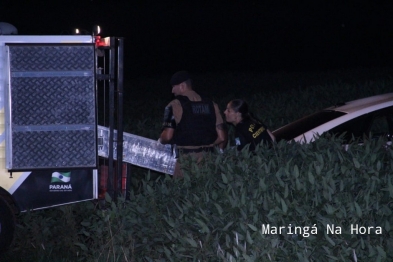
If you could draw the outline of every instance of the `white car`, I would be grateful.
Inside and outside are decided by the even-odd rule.
[[[293,140],[302,143],[306,143],[314,141],[314,139],[327,132],[331,134],[340,135],[344,133],[345,142],[349,142],[351,138],[360,139],[367,137],[371,134],[372,137],[386,136],[389,140],[393,134],[393,93],[378,95],[351,101],[333,106],[302,118],[273,131],[277,142],[281,140],[291,141]]]

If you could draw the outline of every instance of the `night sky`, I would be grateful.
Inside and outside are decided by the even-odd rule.
[[[103,36],[119,36],[125,38],[125,69],[127,77],[153,76],[157,75],[170,74],[177,70],[186,69],[193,72],[251,71],[264,72],[326,70],[333,69],[383,67],[393,67],[393,1],[372,0],[368,1],[319,0],[297,1],[213,1],[160,1],[102,0],[36,1],[2,0],[0,6],[0,21],[10,23],[17,27],[20,35],[35,35],[68,34],[76,27],[90,31],[95,24],[99,24],[103,30]]]

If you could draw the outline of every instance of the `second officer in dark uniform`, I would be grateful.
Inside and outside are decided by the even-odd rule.
[[[249,150],[251,151],[255,150],[256,145],[262,142],[269,144],[276,140],[274,136],[270,131],[263,123],[251,117],[249,110],[248,105],[244,100],[236,99],[229,102],[225,111],[224,110],[225,117],[227,122],[233,124],[235,127],[235,143],[239,151],[243,149],[249,143]]]

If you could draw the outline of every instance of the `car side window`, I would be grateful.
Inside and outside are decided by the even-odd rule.
[[[389,137],[387,138],[390,139],[392,134],[393,134],[393,107],[388,107],[390,108],[383,109],[375,112],[369,131],[374,139],[378,137],[383,136]]]
[[[370,132],[373,138],[374,137],[378,137],[382,135],[388,135],[389,133],[389,127],[386,116],[382,115],[378,116],[376,116],[373,120],[370,128]]]
[[[371,135],[372,138],[376,138],[382,136],[386,136],[390,138],[391,134],[393,134],[393,107],[382,109],[374,112],[363,115],[351,120],[336,127],[328,131],[329,134],[338,136],[344,133],[343,138],[345,143],[349,143],[353,139],[361,141],[368,138]]]
[[[349,121],[335,127],[328,131],[328,134],[338,136],[343,135],[344,143],[348,143],[352,140],[355,139],[363,139],[363,134],[368,128],[370,122],[372,118],[370,114],[366,114],[353,119]]]

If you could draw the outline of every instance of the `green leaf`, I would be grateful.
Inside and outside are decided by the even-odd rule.
[[[378,253],[382,258],[386,258],[386,253],[384,249],[380,246],[376,246],[377,251]]]
[[[261,178],[259,181],[259,187],[260,187],[262,191],[266,191],[267,189],[267,187],[265,183],[265,178]]]
[[[308,179],[311,184],[314,184],[315,183],[315,179],[311,172],[308,172]]]
[[[288,214],[287,213],[288,208],[284,200],[281,198],[281,202],[282,208],[284,214]]]
[[[105,193],[105,201],[109,203],[113,202],[112,201],[112,199],[110,195],[108,194],[110,193]]]
[[[390,224],[388,220],[385,220],[385,226],[384,227],[386,232],[389,232],[391,228],[390,225]]]
[[[360,168],[360,164],[358,160],[355,158],[353,158],[353,162],[355,166],[355,168]]]
[[[294,173],[293,173],[296,179],[297,178],[299,177],[299,169],[297,165],[295,165],[294,168]]]
[[[172,201],[180,212],[183,213],[183,209],[175,202],[177,201]]]
[[[326,213],[330,215],[334,213],[334,209],[333,208],[330,204],[326,204],[325,207],[325,211],[328,212]]]
[[[327,232],[324,233],[325,237],[329,243],[333,246],[335,246],[336,245],[334,241],[325,233]]]
[[[327,255],[325,256],[333,260],[338,261],[339,261],[339,258],[335,256],[329,255]]]
[[[389,174],[387,178],[388,180],[388,188],[390,197],[393,198],[393,186],[391,182],[391,177]]]
[[[190,238],[186,237],[184,238],[192,247],[196,248],[197,246],[197,245],[196,241]]]
[[[233,221],[232,221],[228,223],[222,230],[225,231],[235,222]]]
[[[221,173],[222,179],[224,184],[228,184],[228,180],[225,174],[223,173]]]
[[[288,183],[287,185],[286,183],[284,193],[284,198],[287,198],[289,193]]]
[[[153,188],[149,185],[147,183],[146,188],[149,194],[152,194],[150,195],[154,194],[154,192]]]
[[[169,240],[172,240],[172,235],[167,233],[168,232],[164,232],[164,233]]]
[[[143,214],[146,213],[145,209],[144,209],[139,206],[137,206],[136,209],[139,213]]]
[[[175,224],[173,220],[164,216],[164,220],[168,223],[169,227],[170,225],[173,229],[175,226]]]
[[[244,194],[246,194],[244,190],[241,194],[241,200],[240,198],[241,205],[245,205],[246,201],[246,195]]]
[[[92,224],[89,222],[81,222],[81,225],[84,226],[89,226]]]
[[[179,232],[175,230],[169,230],[169,232],[173,237],[175,239],[179,238]]]
[[[248,227],[255,232],[258,230],[254,225],[250,224],[248,224]]]
[[[163,249],[164,247],[164,251],[167,257],[170,259],[171,251],[167,248],[164,246]]]
[[[357,202],[354,202],[355,207],[356,211],[357,214],[360,219],[362,216],[362,211],[360,207]]]
[[[83,251],[88,251],[88,248],[86,247],[87,246],[81,243],[78,242],[73,245],[79,246]]]
[[[216,203],[213,204],[215,205],[217,209],[219,214],[222,215],[223,211],[223,210],[220,205],[219,205]]]
[[[246,235],[246,239],[249,244],[253,244],[254,241],[252,239],[250,235],[248,230],[247,229]]]
[[[380,171],[382,166],[381,161],[378,160],[377,165],[377,171]]]
[[[296,178],[296,188],[297,190],[301,190],[302,189],[302,185],[299,180],[300,179]]]
[[[208,233],[210,233],[210,231],[206,224],[202,221],[200,219],[194,218],[197,223],[202,227],[203,232]]]
[[[273,215],[275,212],[275,210],[273,209],[271,209],[268,214],[267,216],[269,217]]]

